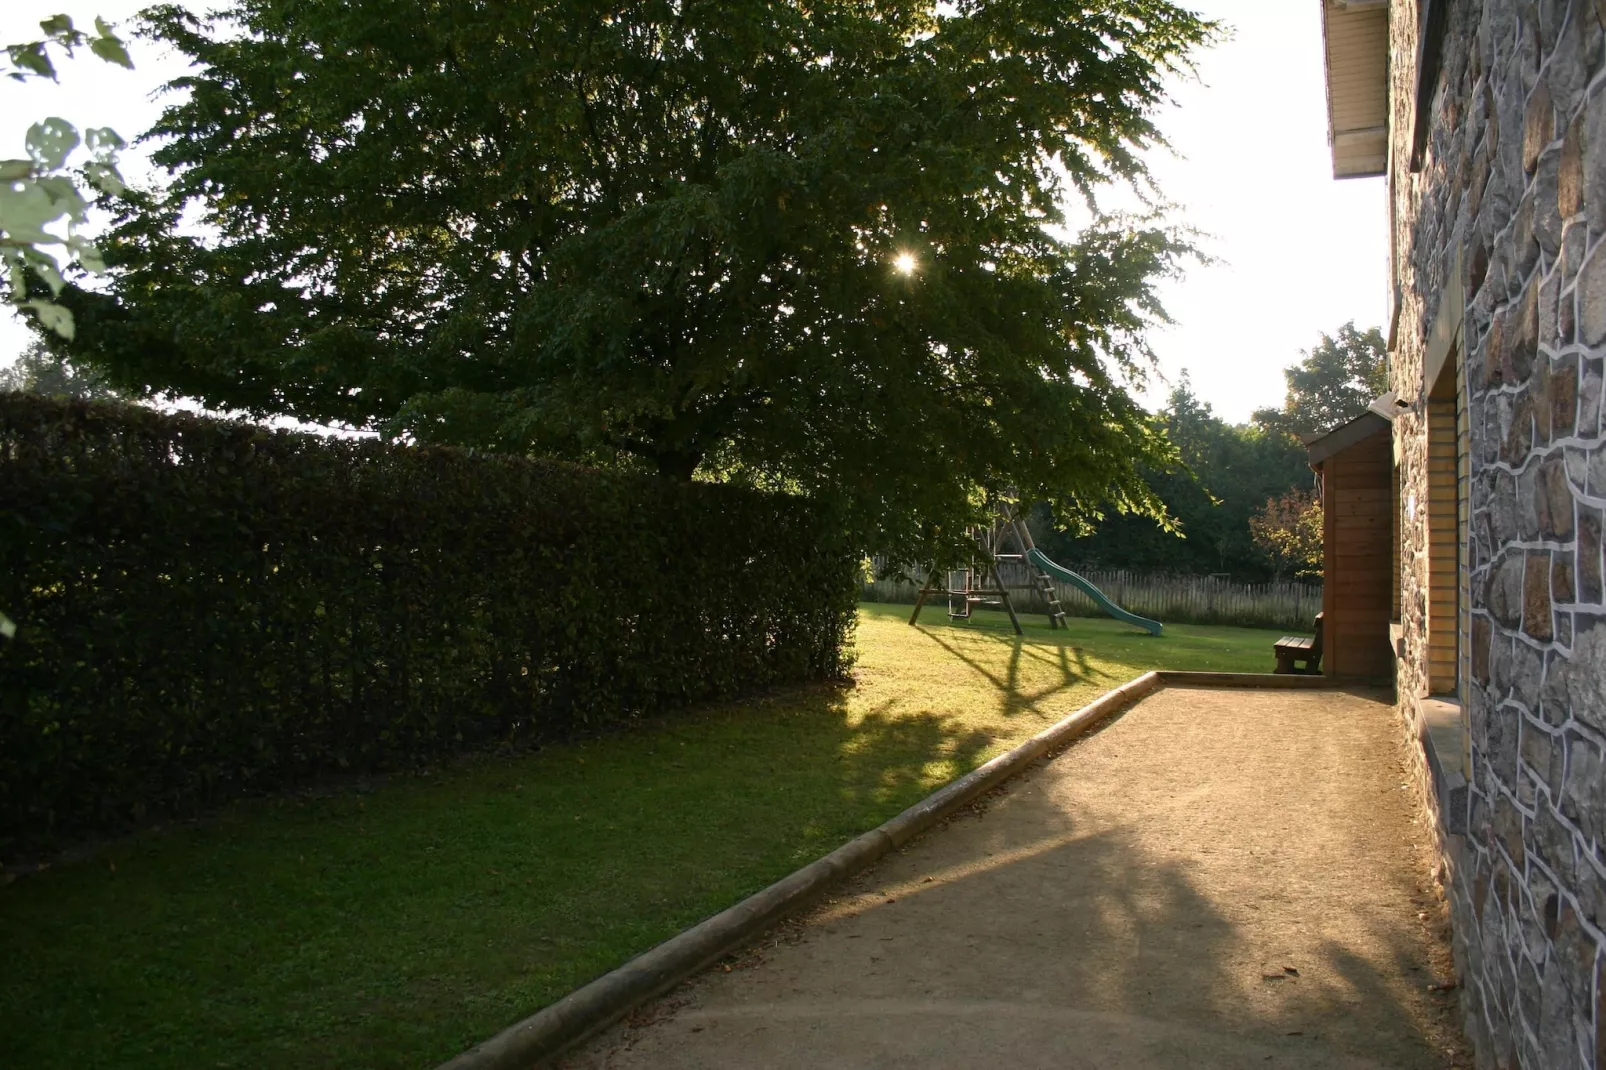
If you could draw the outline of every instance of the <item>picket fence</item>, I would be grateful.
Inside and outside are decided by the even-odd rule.
[[[1323,599],[1323,585],[1296,582],[1238,583],[1214,577],[1134,573],[1122,570],[1075,570],[1115,603],[1137,614],[1164,622],[1236,625],[1310,631]],[[1023,564],[1004,561],[998,570],[1019,613],[1042,613],[1047,607]],[[924,581],[924,572],[916,571],[913,582],[873,578],[864,583],[861,594],[863,601],[913,604]],[[1103,613],[1079,588],[1055,583],[1059,601],[1070,615],[1097,616]],[[884,561],[874,560],[872,576],[883,575]],[[946,596],[936,595],[929,602],[939,608],[946,606]]]

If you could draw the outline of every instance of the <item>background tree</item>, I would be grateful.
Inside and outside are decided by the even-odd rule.
[[[1169,448],[1125,387],[1151,360],[1143,329],[1163,315],[1151,288],[1186,249],[1155,221],[1100,217],[1073,241],[1054,236],[1065,199],[1116,181],[1147,182],[1138,150],[1158,140],[1151,119],[1167,78],[1212,27],[1164,0],[748,0],[716,4],[674,0],[486,4],[446,0],[422,20],[412,0],[235,0],[214,23],[169,6],[150,13],[144,31],[193,59],[196,73],[175,84],[189,94],[152,131],[170,186],[126,199],[110,252],[111,293],[71,293],[81,332],[74,351],[131,389],[175,391],[214,407],[351,425],[414,438],[642,466],[669,476],[744,479],[844,500],[872,544],[914,549],[958,534],[989,488],[1011,486],[1074,517],[1099,508],[1158,510],[1138,466],[1166,464]],[[201,219],[206,237],[179,228],[180,217]]]
[[[1310,484],[1311,476],[1302,446],[1286,435],[1253,424],[1229,425],[1195,395],[1185,372],[1159,415],[1165,432],[1178,448],[1180,464],[1146,470],[1145,477],[1177,524],[1170,531],[1150,517],[1111,515],[1091,524],[1054,526],[1046,508],[1035,517],[1034,530],[1049,556],[1093,568],[1113,568],[1201,575],[1222,573],[1247,582],[1272,578],[1276,570],[1254,546],[1248,520],[1267,499]]]
[[[103,374],[92,369],[87,370],[71,365],[59,355],[51,352],[40,340],[35,340],[12,366],[0,369],[0,390],[24,391],[53,397],[92,400],[126,400],[126,395],[107,384]]]
[[[1358,332],[1352,320],[1340,327],[1336,335],[1322,334],[1320,342],[1286,370],[1287,396],[1282,409],[1259,409],[1252,419],[1267,429],[1297,435],[1326,431],[1360,415],[1377,396],[1387,389],[1386,343],[1378,327]]]
[[[1085,566],[1196,574],[1222,573],[1248,581],[1320,574],[1320,506],[1313,529],[1300,529],[1287,511],[1295,500],[1309,504],[1310,473],[1298,434],[1329,429],[1359,415],[1386,387],[1385,343],[1379,329],[1357,330],[1351,320],[1334,335],[1322,334],[1320,342],[1285,370],[1286,398],[1282,408],[1256,410],[1249,425],[1229,425],[1195,396],[1185,372],[1161,413],[1165,432],[1179,450],[1180,467],[1146,469],[1145,479],[1177,522],[1171,530],[1145,516],[1112,516],[1092,522],[1062,522],[1057,532],[1048,510],[1040,510],[1036,519],[1047,551]],[[1292,540],[1301,530],[1306,541],[1297,552]]]
[[[1323,512],[1319,496],[1314,492],[1292,491],[1270,500],[1250,518],[1249,525],[1255,545],[1273,562],[1279,576],[1290,570],[1299,577],[1320,577],[1323,571]]]

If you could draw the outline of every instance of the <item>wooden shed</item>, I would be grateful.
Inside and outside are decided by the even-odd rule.
[[[1397,517],[1391,422],[1383,413],[1392,411],[1392,398],[1384,398],[1360,417],[1327,432],[1305,439],[1310,466],[1318,474],[1324,517],[1323,674],[1348,678],[1393,680],[1394,668],[1389,625],[1394,618],[1397,563]]]

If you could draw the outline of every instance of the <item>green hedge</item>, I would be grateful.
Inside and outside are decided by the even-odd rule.
[[[567,737],[707,699],[844,673],[858,564],[839,529],[801,500],[712,485],[686,485],[558,463],[275,432],[236,423],[0,393],[0,608],[20,626],[14,641],[0,641],[0,857],[336,772],[400,768],[502,739]]]

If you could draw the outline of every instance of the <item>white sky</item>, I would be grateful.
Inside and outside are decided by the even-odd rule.
[[[1319,0],[1183,0],[1203,14],[1230,24],[1232,39],[1200,56],[1198,81],[1177,84],[1175,105],[1160,121],[1178,156],[1156,153],[1150,162],[1164,195],[1179,207],[1178,221],[1208,234],[1203,247],[1221,262],[1189,268],[1186,279],[1164,287],[1165,302],[1177,324],[1153,338],[1166,376],[1188,369],[1198,394],[1228,420],[1245,420],[1254,408],[1281,403],[1284,385],[1281,370],[1326,332],[1353,318],[1363,327],[1382,324],[1386,301],[1386,215],[1382,179],[1333,181],[1326,132]],[[84,55],[61,65],[61,84],[0,82],[0,156],[21,156],[26,127],[41,117],[58,114],[81,127],[109,125],[129,139],[152,124],[161,107],[153,97],[156,87],[183,72],[182,64],[137,40],[129,43],[136,71],[125,71]],[[97,14],[114,23],[127,20],[151,0],[10,0],[0,5],[0,44],[35,39],[38,20],[62,10],[88,26]],[[10,363],[26,344],[29,333],[14,316],[0,311],[0,364]],[[151,172],[141,152],[124,155],[124,176],[137,183]],[[1163,401],[1163,386],[1148,400]]]
[[[1177,86],[1176,105],[1160,124],[1180,158],[1156,155],[1150,162],[1163,194],[1180,207],[1179,220],[1214,236],[1203,245],[1221,263],[1190,269],[1186,278],[1163,289],[1165,304],[1177,324],[1152,338],[1166,375],[1189,369],[1196,392],[1226,418],[1241,422],[1255,408],[1280,404],[1285,392],[1281,369],[1351,318],[1362,328],[1383,324],[1387,297],[1387,221],[1384,179],[1333,180],[1328,144],[1319,0],[1183,0],[1183,4],[1230,25],[1234,38],[1201,56],[1198,81]]]

